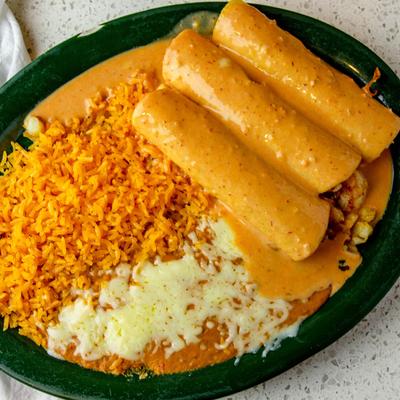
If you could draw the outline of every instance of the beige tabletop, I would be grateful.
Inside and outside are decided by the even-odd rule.
[[[284,400],[351,399],[400,400],[400,284],[398,283],[369,315],[351,331],[327,349],[312,357],[284,374],[254,388],[230,397],[228,399],[243,400],[280,399]],[[36,57],[61,41],[75,34],[93,27],[100,23],[117,17],[156,6],[188,2],[183,0],[12,0],[6,1],[21,24],[26,43],[32,57]],[[272,0],[258,2],[285,8],[315,17],[331,24],[354,36],[372,49],[388,63],[400,75],[400,0]],[[48,400],[53,398],[26,387],[0,374],[0,391],[5,397],[0,400]]]

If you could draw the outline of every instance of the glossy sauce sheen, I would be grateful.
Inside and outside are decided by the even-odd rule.
[[[294,262],[281,252],[273,250],[266,244],[265,239],[248,226],[242,224],[228,212],[221,211],[230,222],[236,234],[237,245],[249,256],[247,260],[247,268],[263,294],[269,298],[282,298],[286,300],[305,299],[314,293],[330,286],[333,294],[339,290],[348,278],[352,276],[362,260],[361,255],[348,252],[343,249],[343,244],[346,238],[343,234],[339,235],[333,240],[326,239],[312,256],[302,261]],[[392,167],[392,159],[390,153],[387,149],[377,160],[360,168],[368,180],[369,189],[363,206],[376,209],[378,220],[382,218],[391,191],[393,174]],[[338,268],[338,260],[345,260],[349,268],[346,272]]]
[[[232,209],[236,215],[259,230],[272,246],[280,249],[294,260],[300,260],[308,257],[317,249],[325,234],[328,224],[330,208],[329,203],[299,188],[269,166],[238,141],[221,122],[216,119],[204,108],[193,102],[175,90],[169,89],[161,89],[148,94],[144,98],[137,106],[133,114],[132,123],[138,133],[145,137],[148,141],[161,149],[166,155],[209,192]]]
[[[282,29],[278,25],[255,8],[240,1],[232,1],[222,11],[217,21],[213,34],[213,40],[229,51],[240,64],[249,64],[259,71],[252,77],[261,82],[264,82],[273,89],[284,99],[315,123],[327,130],[360,151],[364,159],[371,161],[375,159],[389,146],[400,129],[400,118],[358,87],[352,79],[333,68],[307,49],[300,40]]]
[[[296,184],[315,193],[325,192],[347,179],[359,165],[361,156],[340,140],[312,123],[275,94],[272,90],[249,79],[242,68],[228,57],[226,53],[206,38],[191,30],[186,30],[179,34],[171,43],[166,52],[163,64],[163,76],[166,82],[196,102],[212,111],[216,117],[226,124],[239,139],[266,162]]]
[[[164,39],[163,41],[156,42],[149,46],[138,48],[121,54],[95,66],[64,85],[35,107],[30,114],[50,121],[58,119],[62,122],[67,122],[73,118],[78,117],[84,117],[87,109],[88,101],[99,93],[107,93],[107,89],[115,86],[122,82],[126,82],[136,73],[144,71],[154,73],[157,78],[161,81],[162,60],[169,41]]]
[[[240,223],[236,217],[230,213],[229,218],[237,236],[237,243],[248,256],[246,265],[254,280],[259,284],[261,292],[273,298],[282,298],[290,300],[299,299],[306,300],[311,294],[332,285],[333,293],[340,288],[348,277],[352,275],[362,259],[358,256],[350,253],[345,253],[342,249],[343,238],[339,237],[332,241],[325,241],[312,257],[302,262],[293,262],[287,257],[276,251],[272,250],[261,236]],[[137,49],[126,52],[96,66],[65,85],[38,105],[30,114],[39,117],[45,120],[57,118],[61,120],[67,120],[76,116],[84,116],[86,108],[86,99],[96,94],[99,90],[111,87],[119,82],[128,80],[131,75],[137,71],[153,71],[161,79],[162,60],[169,41],[162,41]],[[362,169],[368,180],[369,186],[368,197],[365,205],[376,208],[380,218],[383,215],[391,189],[392,181],[392,162],[389,150],[385,151],[380,158]],[[344,272],[338,269],[338,259],[345,259],[350,269]]]

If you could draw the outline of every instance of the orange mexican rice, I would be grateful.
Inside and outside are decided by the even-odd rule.
[[[208,208],[209,199],[205,193],[154,147],[136,136],[132,129],[130,121],[133,108],[146,92],[154,89],[154,78],[141,76],[115,88],[107,98],[99,96],[92,101],[88,115],[82,120],[75,119],[68,127],[57,121],[45,124],[44,133],[39,133],[28,152],[14,142],[12,154],[2,156],[1,169],[5,176],[0,179],[0,195],[2,202],[0,213],[0,312],[4,320],[4,329],[19,327],[19,332],[31,338],[39,345],[46,346],[48,324],[56,322],[59,310],[74,300],[74,289],[98,291],[101,284],[110,279],[110,272],[121,262],[134,263],[157,256],[164,260],[181,257],[183,242],[195,227],[197,219]]]

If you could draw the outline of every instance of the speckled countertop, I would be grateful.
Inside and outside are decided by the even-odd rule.
[[[350,332],[328,348],[285,373],[263,384],[228,398],[234,400],[253,400],[270,399],[295,400],[372,399],[400,400],[400,283],[398,283],[369,315]],[[95,26],[99,23],[123,15],[157,6],[188,2],[182,0],[6,0],[22,26],[24,37],[31,56],[35,57],[59,42],[77,33]],[[259,2],[293,10],[318,18],[343,30],[361,41],[371,48],[387,62],[399,76],[400,72],[400,0],[273,0]],[[49,400],[54,398],[29,389],[10,379],[4,379],[0,384],[5,386],[5,392],[10,394],[5,400]]]

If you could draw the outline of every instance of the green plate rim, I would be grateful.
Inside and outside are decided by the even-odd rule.
[[[13,330],[0,333],[0,369],[17,380],[50,394],[68,399],[98,400],[103,399],[124,400],[145,398],[152,399],[209,399],[238,392],[274,377],[331,344],[357,324],[385,295],[400,275],[400,246],[396,246],[400,239],[400,145],[397,139],[391,149],[394,161],[394,182],[392,194],[383,220],[379,223],[370,241],[361,249],[365,260],[356,273],[335,296],[326,303],[322,309],[303,323],[296,338],[285,339],[280,348],[263,358],[258,354],[244,355],[236,367],[232,361],[188,373],[149,378],[141,381],[136,377],[117,377],[83,369],[78,366],[52,358],[26,338],[22,337]],[[10,140],[15,140],[20,132],[20,123],[26,114],[34,105],[68,80],[101,61],[130,48],[146,44],[166,35],[182,17],[192,12],[204,10],[219,12],[225,3],[205,2],[162,7],[126,16],[103,24],[101,29],[85,36],[75,36],[53,48],[35,60],[0,89],[0,118],[1,146],[6,147]],[[361,43],[336,28],[307,16],[273,7],[255,5],[263,12],[276,19],[281,26],[293,32],[315,52],[327,61],[351,76],[359,83],[365,83],[371,77],[375,65],[381,69],[382,76],[377,85],[380,100],[400,115],[400,80],[390,68],[375,54]]]

